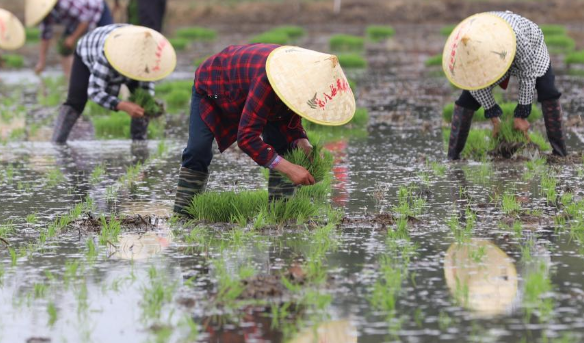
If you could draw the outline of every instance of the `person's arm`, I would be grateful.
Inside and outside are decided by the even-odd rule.
[[[153,82],[146,82],[140,81],[137,86],[147,91],[152,96],[156,95],[155,94],[155,83]]]
[[[267,123],[267,119],[270,112],[276,101],[276,94],[269,85],[268,80],[261,80],[256,83],[250,91],[245,104],[238,128],[237,142],[240,149],[250,156],[256,163],[267,168],[271,168],[284,174],[295,184],[311,185],[315,183],[313,176],[304,168],[289,162],[282,157],[278,155],[274,148],[263,141],[261,135]]]
[[[74,31],[73,33],[72,33],[65,39],[64,44],[66,48],[72,49],[76,46],[75,45],[79,38],[81,38],[88,30],[90,23],[88,22],[81,22]]]
[[[489,86],[489,87],[482,89],[474,91],[470,91],[471,94],[484,109],[486,118],[491,120],[493,127],[493,136],[497,136],[499,132],[500,124],[500,117],[502,116],[503,112],[501,108],[497,103],[493,95],[493,90],[494,86]]]
[[[114,111],[123,111],[134,117],[142,117],[144,114],[144,109],[137,104],[127,101],[122,101],[116,96],[110,94],[106,91],[111,74],[111,67],[102,59],[98,59],[91,68],[91,75],[89,79],[88,91],[88,97],[97,104],[107,109]]]
[[[46,58],[50,45],[50,39],[42,39],[40,46],[39,57],[38,61],[35,67],[35,73],[37,74],[41,74],[44,70],[46,66]]]

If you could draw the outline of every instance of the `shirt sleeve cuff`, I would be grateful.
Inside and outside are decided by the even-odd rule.
[[[531,113],[532,107],[532,105],[530,105],[518,104],[514,111],[514,117],[516,118],[520,118],[524,119],[528,118]]]
[[[488,109],[485,110],[485,118],[490,119],[502,116],[503,112],[501,108],[498,104],[495,104],[492,108]]]
[[[110,110],[114,111],[118,111],[118,106],[121,101],[122,100],[120,100],[116,98],[116,99],[111,101],[110,105],[110,107],[111,105]]]
[[[280,155],[277,155],[272,161],[272,162],[268,164],[268,168],[270,169],[274,169],[283,159]]]

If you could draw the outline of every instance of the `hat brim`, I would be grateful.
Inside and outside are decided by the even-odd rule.
[[[339,63],[331,70],[330,78],[326,72],[315,79],[304,79],[299,76],[299,69],[307,68],[307,64],[288,63],[282,54],[287,51],[294,51],[311,53],[322,56],[317,58],[321,62],[329,59],[338,61],[336,56],[321,53],[297,47],[289,46],[282,46],[271,52],[266,62],[266,72],[271,86],[278,97],[288,108],[300,116],[316,124],[327,126],[339,126],[344,125],[351,121],[354,115],[356,108],[356,104],[353,93]],[[344,102],[341,110],[345,113],[341,117],[335,120],[321,119],[327,115],[316,115],[321,113],[314,112],[313,108],[308,108],[303,100],[299,102],[297,92],[305,92],[304,98],[309,99],[316,95],[323,96],[323,92],[328,90],[329,85],[334,85],[337,80],[341,80],[345,86],[343,97]],[[300,82],[293,85],[296,89],[291,89],[289,83],[281,82],[284,80],[296,80]],[[290,95],[294,93],[294,97]]]
[[[8,32],[10,36],[9,40],[4,37],[0,36],[0,48],[4,50],[16,50],[20,48],[25,44],[26,38],[25,29],[23,25],[19,19],[10,12],[4,9],[0,9],[0,17],[4,19],[4,25],[5,33]]]
[[[443,62],[442,60],[443,71],[448,80],[455,86],[461,89],[471,91],[483,89],[491,86],[503,78],[511,67],[515,58],[517,46],[515,33],[509,23],[502,18],[492,13],[480,13],[467,18],[457,25],[449,37],[445,45],[443,52]],[[476,19],[487,19],[499,25],[507,35],[506,37],[498,37],[498,43],[505,45],[505,63],[499,65],[493,69],[489,68],[478,71],[474,70],[474,74],[473,82],[455,76],[451,69],[453,65],[453,53],[456,54],[453,47],[463,38],[465,28]],[[491,56],[483,56],[473,56],[475,61],[481,59],[485,59]],[[484,66],[489,63],[478,62]],[[495,53],[495,51],[490,52]]]
[[[25,5],[25,23],[26,27],[33,27],[39,25],[49,14],[57,4],[58,0],[40,0],[42,1],[34,0],[26,0]]]

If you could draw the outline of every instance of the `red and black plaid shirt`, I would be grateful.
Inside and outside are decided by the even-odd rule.
[[[231,46],[206,60],[196,71],[195,88],[197,93],[204,95],[200,105],[201,118],[213,133],[221,153],[236,141],[239,147],[261,166],[269,166],[277,156],[275,149],[262,140],[261,135],[267,122],[274,123],[280,127],[280,131],[290,145],[298,139],[307,137],[299,116],[291,111],[287,107],[278,97],[269,82],[265,67],[268,55],[279,46],[268,44],[252,44],[254,45]]]

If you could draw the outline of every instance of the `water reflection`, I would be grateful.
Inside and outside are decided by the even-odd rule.
[[[172,242],[172,234],[168,231],[163,231],[161,232],[148,232],[141,234],[124,234],[119,236],[118,240],[119,244],[115,245],[108,245],[108,254],[111,258],[126,260],[144,260],[157,255],[161,253],[169,247]]]
[[[518,279],[517,270],[512,259],[506,253],[488,240],[473,239],[468,243],[453,243],[447,251],[444,263],[444,271],[446,282],[451,294],[458,303],[482,317],[488,317],[511,313],[516,298],[518,294]]]
[[[304,330],[293,339],[289,343],[354,343],[358,342],[356,329],[349,320],[340,320],[338,321],[332,321],[321,324],[316,327]]]

